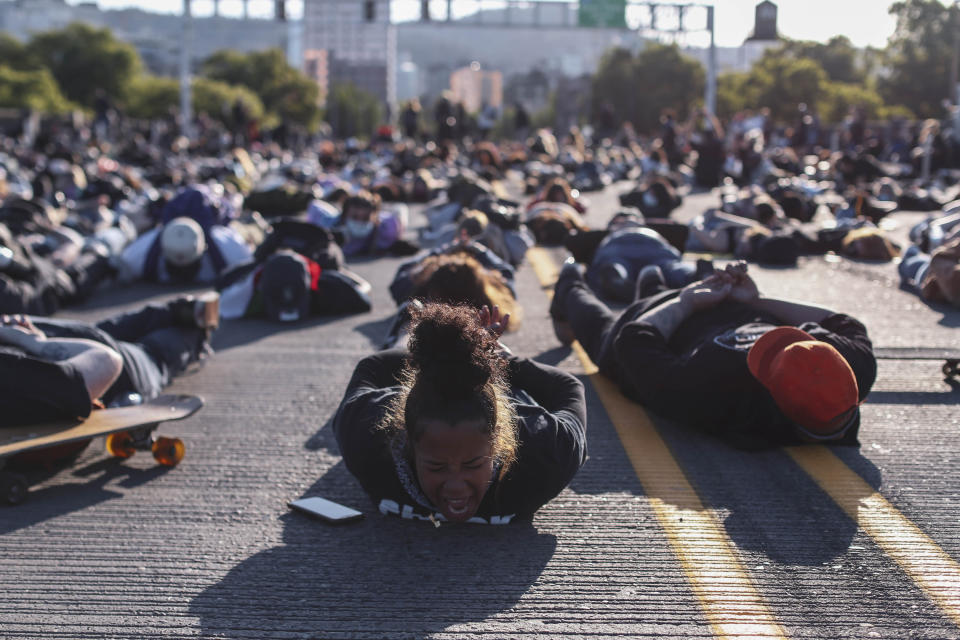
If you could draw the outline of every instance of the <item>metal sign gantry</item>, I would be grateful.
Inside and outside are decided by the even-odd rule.
[[[712,114],[716,108],[716,83],[717,71],[714,22],[714,6],[709,4],[626,0],[390,0],[391,10],[387,20],[432,22],[439,26],[487,26],[497,28],[521,27],[526,28],[623,28],[642,34],[677,37],[684,33],[709,32],[709,48],[705,94],[705,105]],[[191,66],[193,45],[192,0],[183,0],[183,31],[180,66],[182,132],[189,137],[192,130]],[[583,16],[589,7],[597,14],[613,17],[610,24],[584,24]],[[275,0],[275,19],[287,20],[286,0]],[[688,17],[692,12],[705,10],[705,25],[691,26]],[[315,1],[328,2],[361,3],[370,0],[303,0],[304,4]],[[492,12],[499,17],[495,20],[483,20]],[[242,0],[246,16],[249,0]],[[222,0],[215,0],[214,7],[216,13]]]

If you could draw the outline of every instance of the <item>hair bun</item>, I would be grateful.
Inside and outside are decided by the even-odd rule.
[[[500,358],[495,355],[497,339],[480,324],[475,310],[469,307],[440,304],[428,304],[414,316],[414,326],[409,344],[413,366],[418,370],[418,379],[436,387],[439,392],[453,395],[471,393],[484,386],[502,365]]]

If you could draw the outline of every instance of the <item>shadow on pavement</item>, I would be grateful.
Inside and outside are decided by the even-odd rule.
[[[132,306],[136,303],[144,304],[161,302],[165,300],[187,295],[194,295],[214,288],[212,284],[163,284],[140,282],[127,284],[113,283],[96,291],[89,299],[65,309],[66,312],[75,311],[92,311],[106,308]]]
[[[263,551],[233,567],[223,579],[193,598],[189,613],[199,617],[202,636],[234,638],[267,637],[289,634],[328,638],[389,637],[420,638],[460,624],[484,620],[511,609],[537,580],[557,548],[555,536],[538,533],[529,523],[505,526],[457,525],[446,524],[436,529],[429,523],[384,517],[365,505],[365,520],[336,527],[292,512],[283,516],[283,545]],[[318,495],[349,504],[359,495],[355,482],[340,461],[304,494]]]
[[[308,329],[326,324],[340,318],[342,316],[315,316],[298,322],[284,323],[258,318],[245,318],[222,321],[221,326],[213,334],[211,342],[214,351],[222,351],[256,342],[272,335],[288,331]]]
[[[533,357],[532,359],[538,362],[554,366],[556,366],[568,357],[572,351],[569,346],[558,346],[543,352]]]
[[[871,391],[868,398],[869,404],[894,404],[917,405],[943,405],[960,404],[960,383],[954,380],[945,380],[952,387],[951,391],[934,392],[920,391]]]
[[[753,466],[747,462],[740,472],[736,487],[717,497],[719,503],[712,506],[730,510],[724,522],[727,533],[739,549],[752,551],[763,555],[778,564],[793,566],[818,566],[845,555],[858,531],[858,525],[801,469],[781,449],[769,452],[744,454],[755,459]],[[880,485],[881,477],[880,470],[854,447],[833,447],[833,451],[875,491]],[[857,500],[868,497],[871,491],[852,497]],[[844,492],[851,492],[856,487],[844,485]],[[712,497],[718,492],[706,490]]]
[[[680,468],[706,508],[715,513],[738,549],[754,552],[782,565],[819,565],[845,554],[857,532],[857,526],[782,449],[754,452],[738,450],[717,439],[651,414],[651,418]],[[587,394],[589,459],[571,483],[570,489],[580,494],[630,493],[646,495],[644,487],[638,478],[589,380],[584,380]],[[880,487],[880,471],[854,447],[837,447],[832,450],[873,488]],[[657,496],[668,501],[670,496]]]
[[[120,459],[108,458],[72,470],[68,467],[53,472],[24,472],[31,485],[59,474],[70,474],[79,478],[91,478],[87,481],[69,482],[36,490],[31,489],[25,502],[17,506],[0,507],[0,535],[38,524],[58,516],[80,511],[111,499],[123,497],[124,493],[106,487],[117,478],[124,478],[117,484],[126,488],[132,488],[146,483],[170,471],[169,467],[157,466],[146,469],[139,469],[126,466]]]
[[[332,415],[318,430],[314,435],[310,437],[304,445],[304,448],[311,451],[324,450],[339,455],[335,436],[332,429],[333,417]]]
[[[385,340],[395,318],[395,313],[378,320],[372,320],[355,326],[354,330],[364,335],[375,349],[379,349]]]

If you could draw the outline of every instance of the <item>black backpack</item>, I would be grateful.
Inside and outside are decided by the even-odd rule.
[[[289,249],[315,262],[324,270],[341,270],[344,265],[343,254],[331,231],[309,222],[291,219],[281,219],[273,223],[271,232],[257,249],[254,256],[254,263],[262,263],[271,255],[282,249]]]

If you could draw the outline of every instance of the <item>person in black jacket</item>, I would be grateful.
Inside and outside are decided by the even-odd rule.
[[[656,413],[713,434],[740,448],[755,449],[817,441],[856,446],[860,419],[859,407],[876,379],[876,362],[865,326],[855,319],[822,307],[761,296],[744,263],[734,264],[684,288],[671,290],[641,278],[637,289],[647,293],[617,316],[593,295],[575,264],[565,265],[557,282],[551,312],[558,337],[564,343],[577,339],[604,374],[619,384],[625,394]]]
[[[423,520],[504,524],[529,517],[567,485],[586,459],[586,415],[583,385],[573,376],[547,365],[507,355],[497,340],[505,321],[497,312],[443,304],[428,304],[414,314],[408,352],[390,349],[365,358],[357,365],[332,424],[344,461],[382,513]]]

